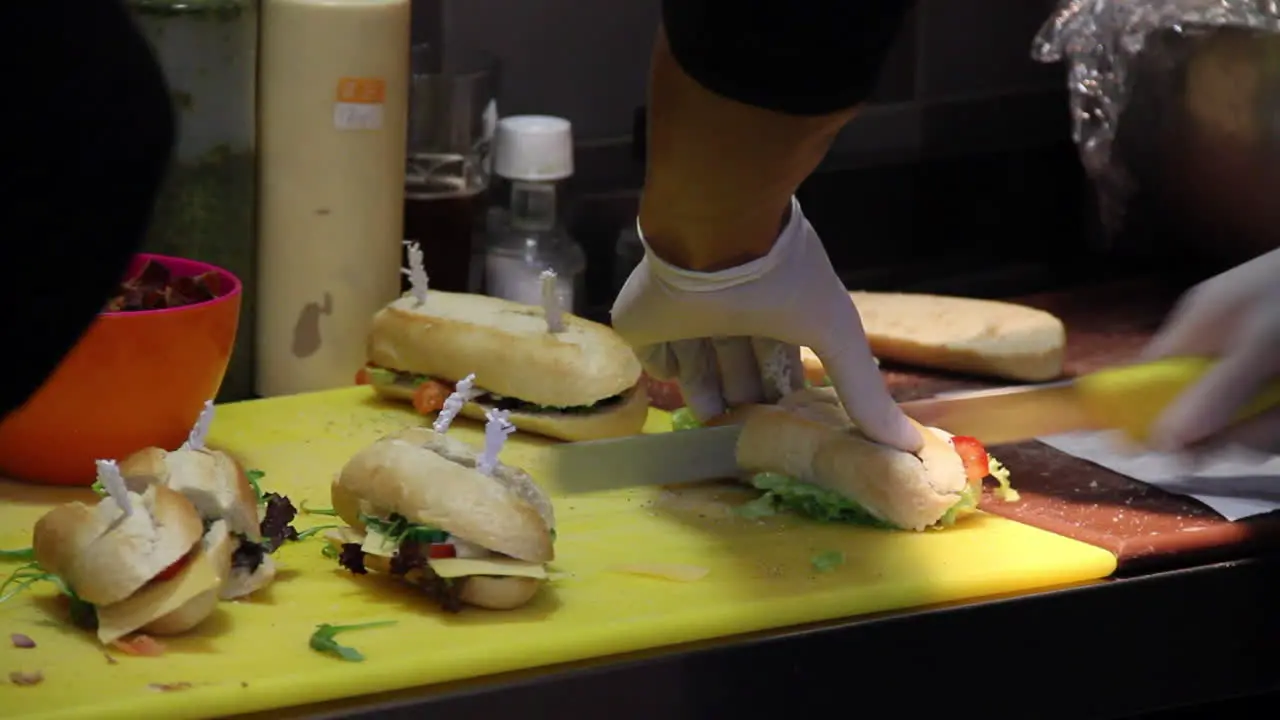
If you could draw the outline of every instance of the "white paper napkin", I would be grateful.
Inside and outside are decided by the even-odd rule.
[[[1149,452],[1135,452],[1116,440],[1112,433],[1067,433],[1037,439],[1062,452],[1094,463],[1131,478],[1148,483],[1172,493],[1188,496],[1200,501],[1231,521],[1242,519],[1280,509],[1280,456],[1261,455],[1238,449],[1226,450],[1193,463],[1183,457]]]

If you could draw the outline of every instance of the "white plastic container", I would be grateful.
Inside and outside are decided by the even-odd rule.
[[[262,0],[259,112],[259,242],[260,278],[256,384],[259,395],[272,396],[347,386],[365,361],[365,340],[373,313],[399,295],[410,49],[410,0]]]
[[[570,122],[561,118],[529,115],[503,118],[498,123],[495,138],[494,173],[510,182],[510,198],[506,212],[498,215],[485,259],[485,294],[532,305],[540,305],[542,296],[542,273],[547,270],[555,271],[560,307],[571,310],[577,308],[586,262],[584,252],[573,240],[559,221],[559,183],[573,175],[573,148]]]

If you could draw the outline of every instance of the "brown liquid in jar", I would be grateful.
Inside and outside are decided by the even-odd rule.
[[[439,182],[428,180],[421,183],[407,182],[405,189],[404,216],[404,235],[406,240],[418,242],[422,250],[430,288],[450,292],[465,292],[477,290],[471,281],[475,240],[483,236],[485,210],[485,195],[482,188],[465,189]],[[409,278],[402,276],[402,291],[409,291]],[[402,264],[407,268],[407,248],[402,251]]]

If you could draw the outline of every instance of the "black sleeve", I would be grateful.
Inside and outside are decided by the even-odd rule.
[[[821,115],[849,108],[863,102],[874,88],[884,58],[914,0],[662,0],[663,25],[674,58],[687,75],[712,92],[754,106],[796,115]]]
[[[0,26],[7,30],[0,57],[7,70],[5,86],[6,131],[0,173],[0,267],[5,270],[0,292],[0,347],[5,348],[5,371],[0,377],[0,420],[22,404],[43,382],[94,319],[142,241],[174,141],[174,119],[168,91],[156,60],[119,0],[39,0],[35,2],[4,2],[0,7]]]

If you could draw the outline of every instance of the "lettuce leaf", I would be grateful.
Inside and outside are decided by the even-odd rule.
[[[738,514],[750,518],[764,517],[782,511],[789,511],[820,522],[842,523],[889,529],[897,529],[895,525],[879,519],[856,502],[833,491],[777,473],[767,472],[754,475],[750,481],[753,486],[766,492],[763,496],[738,508]]]

